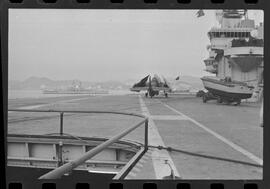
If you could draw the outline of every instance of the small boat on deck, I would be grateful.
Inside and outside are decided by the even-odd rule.
[[[204,95],[203,98],[203,102],[205,102],[210,99],[217,99],[219,103],[224,102],[229,102],[229,103],[233,102],[237,102],[237,104],[240,104],[242,99],[247,99],[252,97],[254,87],[250,86],[243,82],[232,81],[230,78],[220,79],[216,77],[205,76],[201,78],[202,81],[204,86],[209,92]]]

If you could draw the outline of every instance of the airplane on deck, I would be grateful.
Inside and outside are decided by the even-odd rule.
[[[172,92],[172,90],[170,86],[169,86],[167,81],[163,76],[163,82],[161,79],[156,73],[152,79],[150,75],[149,75],[140,80],[139,82],[134,84],[130,90],[135,92],[146,91],[145,95],[146,97],[150,96],[151,98],[156,95],[159,95],[160,91],[164,92],[165,97],[167,98],[168,96],[168,92]]]

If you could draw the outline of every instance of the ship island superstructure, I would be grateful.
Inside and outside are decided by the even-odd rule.
[[[252,87],[252,97],[253,101],[257,101],[261,98],[263,86],[263,23],[259,23],[259,25],[255,25],[255,20],[248,18],[248,12],[245,10],[218,10],[216,13],[216,18],[220,26],[211,28],[208,34],[211,43],[206,47],[209,52],[209,57],[204,60],[206,71],[216,75],[213,77],[206,77],[202,78],[205,88],[209,87],[206,82],[210,80],[223,81],[235,83],[240,83],[247,86]]]

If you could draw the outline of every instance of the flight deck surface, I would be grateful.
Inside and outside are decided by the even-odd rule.
[[[9,100],[8,108],[35,109],[39,109],[46,110],[50,109],[59,110],[68,110],[119,111],[143,114],[149,117],[149,149],[124,179],[159,179],[168,178],[172,170],[174,175],[181,179],[262,179],[263,141],[263,130],[259,125],[259,116],[260,104],[254,103],[243,103],[239,106],[217,104],[215,101],[203,103],[201,98],[188,95],[177,95],[166,98],[162,97],[146,98],[142,95],[128,94],[130,95],[110,95],[88,96],[64,97],[37,99],[21,99]],[[75,136],[92,137],[92,136],[109,138],[130,127],[138,122],[138,118],[115,115],[81,115],[67,114],[64,118],[64,132]],[[20,112],[9,112],[8,123],[8,133],[21,134],[45,134],[58,132],[59,117],[50,113],[42,114],[43,118],[41,120],[41,114],[36,114],[32,113],[27,115]],[[135,130],[122,139],[125,140],[131,140],[140,143],[144,143],[144,128],[142,127]]]

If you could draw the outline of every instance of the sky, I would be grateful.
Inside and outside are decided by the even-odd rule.
[[[203,60],[207,58],[208,54],[206,47],[210,43],[207,34],[211,27],[217,26],[214,10],[205,10],[205,16],[199,18],[195,17],[198,10],[100,10],[28,9],[9,9],[9,80],[24,80],[32,76],[45,77],[56,80],[67,80],[78,79],[84,81],[118,81],[130,79],[140,79],[149,74],[158,74],[167,77],[175,77],[179,75],[187,75],[200,77],[209,74],[203,70],[205,69]],[[249,18],[255,18],[257,23],[263,21],[263,15],[262,11],[250,11]]]

